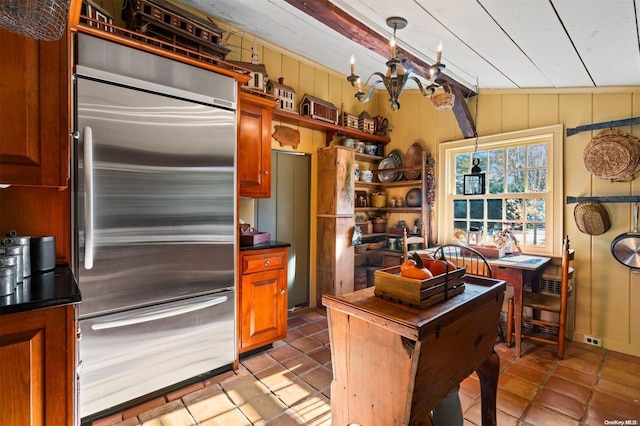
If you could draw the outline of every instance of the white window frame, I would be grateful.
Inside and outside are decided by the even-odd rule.
[[[549,126],[481,137],[478,138],[478,150],[485,150],[496,149],[523,143],[547,142],[549,146],[547,186],[548,190],[546,200],[546,242],[545,247],[539,247],[527,246],[523,248],[526,253],[556,256],[561,255],[561,247],[564,233],[563,218],[564,209],[563,176],[563,153],[564,137],[563,124]],[[437,238],[439,244],[454,242],[452,225],[454,221],[453,215],[452,200],[479,196],[464,196],[455,193],[455,154],[474,151],[475,138],[465,139],[440,143],[438,150],[438,160],[436,164],[438,172],[438,186],[436,192]]]

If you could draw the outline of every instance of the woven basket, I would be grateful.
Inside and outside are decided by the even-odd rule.
[[[455,97],[449,84],[443,84],[443,91],[431,95],[431,102],[436,109],[441,110],[448,110],[452,108],[455,102]]]
[[[612,129],[601,132],[590,141],[583,153],[584,164],[588,171],[597,177],[610,180],[613,182],[626,182],[634,179],[634,174],[640,171],[640,140],[634,136],[626,133],[618,129]]]
[[[600,235],[607,231],[611,225],[608,213],[603,205],[597,201],[587,200],[577,204],[574,210],[574,216],[578,229],[583,233],[591,235]]]
[[[369,246],[369,244],[364,243],[366,244],[362,244],[356,245],[354,246],[354,250],[356,254],[360,254],[365,253]]]

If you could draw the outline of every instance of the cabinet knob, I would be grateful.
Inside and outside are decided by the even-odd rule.
[[[265,175],[268,175],[269,173],[268,169],[267,171],[266,169],[264,172]]]
[[[280,294],[283,295],[285,294],[285,290],[283,289],[281,289]]]
[[[265,266],[269,266],[270,264],[269,260],[266,260],[264,263]]]

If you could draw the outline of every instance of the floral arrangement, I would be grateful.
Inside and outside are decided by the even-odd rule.
[[[522,253],[517,240],[511,229],[511,224],[504,222],[504,230],[500,231],[493,236],[494,242],[498,248],[506,247],[512,244],[513,252],[516,253]]]

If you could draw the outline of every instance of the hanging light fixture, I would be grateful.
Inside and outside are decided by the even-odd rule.
[[[478,95],[476,95],[475,126],[476,127],[475,134],[475,145],[472,157],[472,164],[471,173],[463,175],[463,195],[481,195],[485,194],[485,174],[481,169],[479,165],[481,160],[477,157],[478,141],[479,135],[477,131],[478,111]],[[478,83],[476,82],[475,92],[478,93]]]
[[[407,24],[407,20],[401,17],[391,17],[386,20],[387,25],[393,29],[393,36],[390,42],[390,58],[386,63],[387,69],[386,74],[375,72],[369,76],[364,86],[370,86],[369,92],[365,94],[362,89],[363,87],[359,75],[355,74],[355,60],[353,56],[351,58],[351,74],[346,78],[357,91],[355,97],[362,103],[369,101],[377,84],[383,83],[387,90],[390,96],[389,100],[392,110],[396,111],[400,109],[400,105],[399,98],[406,85],[407,81],[412,80],[417,84],[421,93],[425,98],[430,96],[441,86],[435,82],[445,65],[441,63],[442,43],[439,44],[436,56],[436,63],[430,67],[430,74],[428,78],[430,84],[425,88],[419,79],[412,75],[403,68],[397,56],[396,39],[396,30],[405,28]],[[377,78],[377,80],[370,82],[371,80]]]

